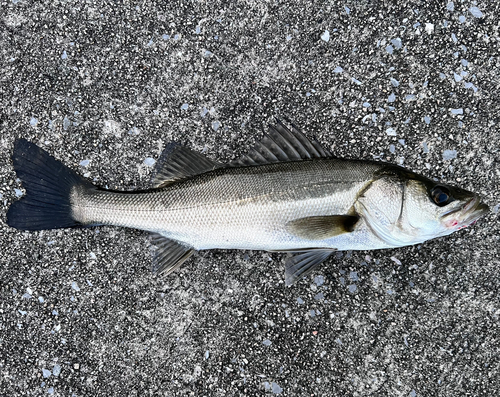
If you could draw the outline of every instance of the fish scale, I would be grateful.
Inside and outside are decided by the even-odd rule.
[[[84,224],[104,224],[129,227],[159,233],[167,237],[185,242],[197,249],[224,248],[245,249],[284,250],[310,247],[315,242],[290,235],[285,226],[291,220],[310,216],[344,214],[352,207],[358,193],[371,179],[374,173],[382,168],[380,164],[336,159],[320,159],[316,160],[277,163],[257,167],[224,168],[196,176],[153,192],[136,193],[97,191],[75,196],[73,204],[81,216],[75,219]],[[352,235],[349,240],[357,240],[366,247],[369,242]],[[337,248],[333,239],[326,247]],[[349,169],[348,174],[341,172],[345,169]]]

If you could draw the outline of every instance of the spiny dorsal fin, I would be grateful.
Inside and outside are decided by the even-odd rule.
[[[285,284],[289,286],[295,283],[300,278],[305,276],[313,271],[315,267],[321,263],[336,250],[328,249],[326,250],[312,250],[298,253],[287,259],[285,266]]]
[[[264,135],[261,141],[257,141],[252,149],[246,154],[230,163],[231,166],[243,166],[265,164],[287,161],[296,161],[306,159],[325,157],[331,157],[331,154],[326,150],[315,140],[309,140],[295,125],[291,124],[291,129],[287,128],[279,119],[276,126],[269,126],[269,133]]]
[[[153,233],[151,236],[151,244],[155,247],[155,251],[153,253],[153,271],[159,275],[168,275],[178,268],[195,252],[194,248],[185,244],[165,237],[159,234]]]
[[[158,160],[151,180],[151,184],[153,188],[160,188],[174,181],[206,172],[222,167],[222,164],[206,157],[202,154],[191,150],[177,143],[173,142],[166,146]]]
[[[292,234],[299,237],[310,240],[324,240],[345,233],[353,232],[352,231],[359,218],[358,216],[344,215],[332,215],[328,216],[315,216],[296,219],[287,223],[286,226],[287,230]]]

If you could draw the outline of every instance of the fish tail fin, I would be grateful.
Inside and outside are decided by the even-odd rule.
[[[22,230],[33,230],[52,229],[84,226],[73,218],[71,204],[71,193],[74,186],[79,185],[89,188],[95,188],[92,184],[43,150],[35,144],[19,138],[15,143],[12,157],[14,168],[26,191],[26,195],[11,205],[7,213],[7,225]]]

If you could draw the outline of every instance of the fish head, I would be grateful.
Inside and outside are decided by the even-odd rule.
[[[364,219],[368,227],[389,246],[396,247],[420,243],[430,239],[448,235],[474,223],[489,211],[489,207],[483,203],[477,194],[455,186],[436,182],[398,167],[394,167],[376,176],[359,196],[355,207],[357,211]]]

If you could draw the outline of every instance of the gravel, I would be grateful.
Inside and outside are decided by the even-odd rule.
[[[7,396],[43,395],[240,396],[270,395],[477,396],[495,395],[500,391],[499,362],[499,170],[499,15],[492,2],[370,2],[180,2],[48,1],[0,0],[0,145],[0,245],[0,388]],[[444,238],[401,249],[366,252],[338,253],[293,287],[284,287],[284,254],[217,250],[197,253],[174,275],[162,279],[151,274],[150,254],[144,232],[110,227],[32,232],[21,232],[7,227],[4,216],[10,204],[23,194],[9,158],[16,137],[33,141],[101,187],[129,190],[146,188],[154,162],[168,142],[177,141],[224,163],[246,152],[274,117],[289,117],[336,156],[400,163],[413,171],[478,192],[495,211],[471,227]]]

